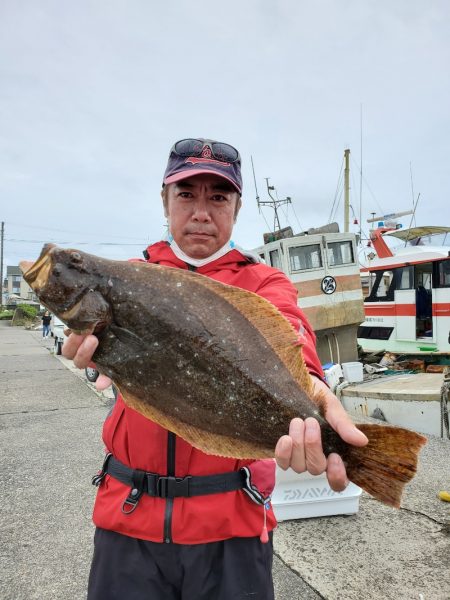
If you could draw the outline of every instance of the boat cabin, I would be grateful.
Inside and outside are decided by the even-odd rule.
[[[338,363],[357,360],[357,330],[364,317],[362,290],[360,280],[360,270],[357,258],[356,236],[351,233],[325,232],[289,236],[283,239],[274,239],[278,236],[268,234],[264,237],[266,244],[254,250],[265,263],[281,270],[291,279],[298,291],[298,303],[306,315],[317,336],[317,350],[322,363],[334,362]]]

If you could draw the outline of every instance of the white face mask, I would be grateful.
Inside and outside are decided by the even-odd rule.
[[[171,249],[178,258],[184,262],[196,267],[200,267],[214,261],[223,256],[233,249],[235,246],[234,242],[230,240],[221,248],[212,255],[206,258],[202,259],[197,259],[190,257],[186,254],[183,251],[177,244],[171,235],[170,235],[168,240],[170,244]]]

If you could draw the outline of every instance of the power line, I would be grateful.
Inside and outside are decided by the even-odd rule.
[[[13,225],[17,227],[24,228],[51,231],[57,232],[58,234],[63,233],[69,233],[79,235],[81,231],[67,230],[59,228],[54,228],[42,226],[33,225],[29,225],[21,223],[15,223],[8,220],[8,226]],[[119,239],[138,240],[138,237],[130,237],[118,235],[111,234],[107,236],[114,239]],[[83,234],[87,235],[98,236],[98,231],[93,232],[83,231]]]
[[[130,243],[108,242],[91,242],[71,241],[43,240],[16,239],[9,238],[4,240],[10,243],[19,243],[38,244],[53,243],[63,245],[76,245],[78,246],[83,245],[116,246],[141,246],[149,242],[143,241],[140,243]]]

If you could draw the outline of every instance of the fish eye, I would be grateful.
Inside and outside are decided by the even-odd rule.
[[[72,252],[70,258],[72,263],[78,263],[82,262],[82,258],[79,252]]]

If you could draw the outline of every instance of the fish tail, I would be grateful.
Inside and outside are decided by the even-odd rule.
[[[344,457],[348,478],[377,499],[395,508],[399,508],[404,486],[413,478],[417,470],[418,457],[420,449],[428,442],[425,437],[415,432],[401,428],[371,424],[358,424],[357,427],[369,438],[369,444],[364,447],[351,446],[346,456]]]

